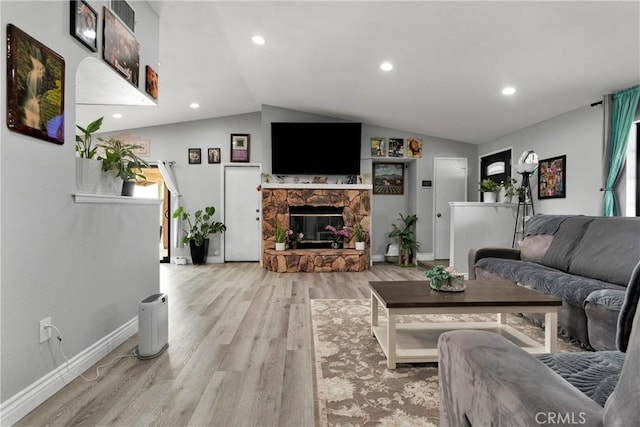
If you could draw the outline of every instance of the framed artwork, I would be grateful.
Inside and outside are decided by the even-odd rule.
[[[215,164],[220,163],[221,159],[221,155],[220,148],[209,148],[208,151],[208,163],[211,164]]]
[[[189,148],[188,150],[188,154],[189,164],[201,164],[201,149],[199,148]]]
[[[249,154],[250,134],[231,134],[231,162],[249,162]]]
[[[97,42],[98,20],[98,14],[85,0],[70,0],[70,34],[78,40],[89,49],[95,53],[98,49]]]
[[[13,131],[58,144],[64,144],[64,103],[65,81],[65,62],[63,58],[12,24],[7,24],[7,91],[7,127]]]
[[[388,153],[388,157],[404,157],[404,140],[401,138],[389,138]]]
[[[538,199],[562,198],[566,198],[566,155],[564,155],[538,161],[539,162],[538,171]]]
[[[407,146],[406,150],[407,154],[407,157],[412,158],[422,158],[422,139],[418,138],[407,138]]]
[[[120,75],[137,88],[139,77],[139,53],[140,49],[139,44],[134,35],[124,23],[112,12],[107,7],[103,7],[104,14],[103,39],[103,50],[102,55],[104,60]]]
[[[373,163],[373,194],[392,195],[402,195],[404,192],[404,163]]]
[[[150,156],[150,140],[145,140],[140,137],[124,133],[116,136],[113,138],[123,141],[121,142],[139,146],[140,147],[132,150],[135,154],[141,157],[146,157]]]
[[[387,142],[386,138],[371,138],[371,157],[387,157]]]
[[[151,67],[147,65],[145,71],[146,78],[145,79],[145,91],[154,99],[158,100],[158,75]]]

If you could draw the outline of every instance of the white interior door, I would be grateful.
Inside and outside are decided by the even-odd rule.
[[[242,166],[224,165],[224,220],[227,230],[224,234],[224,255],[225,261],[259,261],[261,248],[260,211],[260,192],[255,189],[261,182],[261,171],[260,166],[247,164]]]
[[[449,202],[461,202],[467,201],[467,176],[468,174],[466,158],[434,158],[434,259],[448,259],[450,255],[450,211]]]

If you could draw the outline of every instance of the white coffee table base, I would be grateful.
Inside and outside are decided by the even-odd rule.
[[[536,306],[501,306],[430,308],[415,308],[387,309],[387,321],[379,324],[378,310],[381,305],[372,291],[371,302],[371,334],[376,337],[387,358],[387,368],[395,369],[397,363],[437,362],[438,358],[437,349],[438,338],[443,332],[462,329],[471,330],[485,330],[497,333],[504,336],[530,353],[552,353],[557,351],[557,307],[553,306],[542,307]],[[545,313],[545,342],[544,347],[536,341],[506,324],[506,313]],[[498,316],[495,322],[457,322],[435,323],[396,323],[396,316],[423,314],[471,314],[473,313],[494,313]]]

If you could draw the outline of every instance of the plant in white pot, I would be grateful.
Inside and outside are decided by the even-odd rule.
[[[104,156],[102,157],[102,170],[107,173],[109,182],[107,194],[118,195],[132,195],[132,187],[137,179],[145,179],[141,172],[141,168],[149,167],[148,162],[141,158],[136,154],[135,150],[143,148],[139,145],[127,143],[117,139],[112,138],[107,140],[100,139],[103,143],[98,146],[104,149]]]
[[[479,184],[480,190],[483,194],[483,201],[486,203],[495,203],[497,199],[497,194],[501,188],[500,184],[499,184],[494,181],[490,179],[482,179]]]
[[[281,251],[285,250],[287,235],[287,229],[283,227],[282,227],[278,224],[276,224],[274,237],[275,243],[275,248],[277,251]]]
[[[355,241],[355,249],[358,250],[364,250],[365,248],[365,237],[364,232],[360,223],[358,219],[356,219],[354,229],[353,237]]]
[[[517,180],[513,178],[509,178],[503,185],[504,191],[504,199],[503,201],[507,203],[511,203],[514,196],[518,195],[518,188],[514,186],[517,182]]]
[[[201,210],[194,211],[193,220],[190,213],[180,206],[172,214],[173,219],[180,218],[188,224],[188,228],[182,229],[185,233],[182,239],[182,243],[190,245],[191,258],[194,264],[204,264],[206,261],[209,243],[208,235],[226,232],[226,226],[221,222],[214,220],[215,209],[212,205]]]
[[[95,194],[99,192],[102,164],[101,160],[95,158],[97,153],[97,146],[92,144],[92,140],[93,134],[99,130],[103,121],[103,117],[98,118],[84,127],[76,125],[77,129],[83,134],[76,136],[76,142],[75,147],[76,155],[76,183],[77,191],[81,193]]]

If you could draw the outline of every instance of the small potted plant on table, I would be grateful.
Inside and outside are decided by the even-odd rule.
[[[484,179],[479,182],[480,191],[483,195],[483,201],[486,203],[495,203],[497,194],[500,190],[500,184],[497,183],[490,179]]]
[[[438,291],[451,292],[460,292],[465,290],[464,274],[459,273],[453,266],[446,267],[442,265],[438,265],[425,272],[425,276],[429,279],[429,283],[431,288]]]

